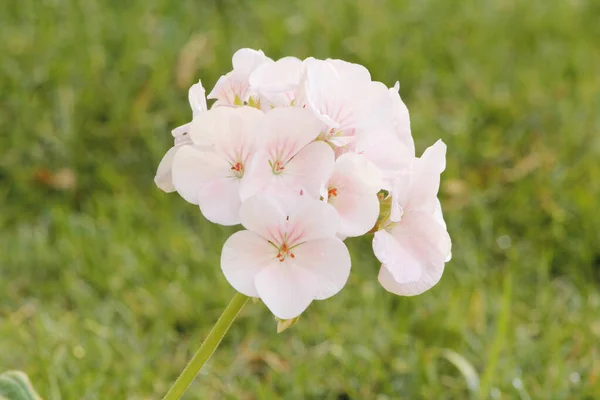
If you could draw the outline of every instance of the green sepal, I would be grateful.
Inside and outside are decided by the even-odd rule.
[[[299,320],[300,316],[290,319],[280,319],[276,317],[277,323],[277,333],[280,333],[284,331],[294,325]]]

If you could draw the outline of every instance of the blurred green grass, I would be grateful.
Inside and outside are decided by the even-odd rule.
[[[23,369],[46,399],[161,398],[234,293],[217,266],[221,245],[232,230],[208,225],[195,207],[154,187],[153,176],[160,159],[171,143],[170,129],[190,120],[186,89],[200,77],[210,90],[219,75],[229,70],[231,54],[240,47],[261,48],[274,59],[286,55],[342,58],[367,65],[375,78],[391,86],[397,79],[409,109],[418,152],[441,137],[450,147],[441,194],[455,255],[439,285],[416,298],[399,298],[385,292],[375,281],[378,267],[367,240],[350,240],[354,269],[347,287],[332,299],[312,305],[296,326],[277,336],[273,319],[262,304],[249,304],[210,363],[188,392],[186,399],[453,399],[476,398],[545,399],[600,399],[600,202],[600,51],[600,3],[592,0],[421,2],[383,0],[278,2],[258,1],[173,1],[25,0],[0,4],[0,365],[0,370]]]

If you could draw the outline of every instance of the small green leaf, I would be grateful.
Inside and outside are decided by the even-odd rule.
[[[0,374],[0,400],[41,400],[41,399],[35,390],[26,374],[20,371],[7,371],[7,372]]]

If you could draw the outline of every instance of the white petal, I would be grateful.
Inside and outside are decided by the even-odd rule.
[[[360,134],[357,139],[356,150],[374,164],[381,172],[385,185],[389,189],[395,174],[402,169],[408,169],[411,163],[414,159],[414,153],[397,138],[394,132],[390,129],[382,129]]]
[[[232,235],[224,244],[221,256],[221,268],[226,278],[233,287],[238,291],[248,296],[259,297],[258,293],[255,286],[255,278],[260,271],[268,267],[275,259],[276,251],[269,243],[255,233],[247,231],[241,231]]]
[[[297,183],[307,191],[313,198],[318,198],[321,186],[328,180],[332,173],[335,164],[334,157],[334,153],[330,146],[324,142],[318,141],[309,144],[297,153],[285,166],[285,170],[281,175],[282,179],[286,179]]]
[[[394,176],[391,187],[392,205],[390,220],[393,222],[399,222],[406,207],[410,192],[411,178],[413,174],[409,168],[405,168],[397,172]]]
[[[198,204],[198,191],[203,184],[216,178],[223,176],[223,171],[227,171],[229,167],[228,162],[212,152],[202,151],[192,146],[185,145],[181,147],[174,156],[172,167],[173,186],[184,199],[193,204]]]
[[[449,251],[449,237],[443,227],[435,220],[434,216],[419,212],[410,212],[403,216],[401,223],[394,225],[391,229],[391,233],[382,231],[376,233],[376,238],[372,244],[377,257],[383,264],[380,273],[380,281],[387,290],[400,295],[414,295],[419,294],[430,288],[438,282],[443,272],[446,257]]]
[[[282,209],[281,205],[274,198],[270,198],[263,195],[257,195],[245,200],[240,208],[240,217],[242,225],[247,229],[261,236],[267,240],[271,240],[279,238],[282,233],[287,214]]]
[[[443,229],[447,231],[447,226],[444,219],[443,214],[442,208],[439,199],[438,199],[434,213],[434,217],[437,222],[443,227]],[[443,240],[440,244],[441,250],[442,253],[446,252],[445,248],[443,247],[444,245],[448,246],[448,244],[451,248],[451,242],[446,242],[446,244]],[[446,257],[445,262],[449,262],[451,260],[452,256],[451,249],[447,249],[448,254],[447,259]],[[449,240],[449,235],[448,238]]]
[[[212,106],[214,107],[218,105],[234,105],[236,94],[239,98],[242,90],[248,90],[243,88],[243,77],[240,77],[233,71],[225,75],[222,75],[217,81],[214,87],[207,97],[209,99],[215,99],[218,101]]]
[[[314,274],[292,263],[286,261],[282,262],[275,261],[257,275],[255,279],[255,283],[258,294],[265,304],[276,317],[283,319],[289,319],[294,318],[301,314],[310,304],[314,298],[318,285],[318,281]]]
[[[353,80],[371,81],[371,76],[367,68],[359,64],[351,63],[343,60],[335,59],[327,59],[326,62],[330,63],[335,69],[338,73],[341,78],[349,78]]]
[[[337,196],[333,196],[329,199],[329,203],[338,211],[341,221],[339,233],[346,237],[354,237],[363,235],[372,229],[376,224],[380,209],[378,197],[376,193],[358,194],[342,190],[340,190]]]
[[[449,235],[446,230],[436,219],[434,215],[419,211],[414,211],[410,210],[404,214],[400,223],[393,225],[390,229],[391,233],[401,245],[423,264],[437,264],[444,263],[449,253],[451,248]]]
[[[357,183],[357,187],[363,189],[367,193],[378,193],[383,186],[382,176],[379,169],[363,155],[351,152],[339,156],[335,163],[334,172],[332,178],[334,182],[338,179],[343,179],[348,178]]]
[[[224,107],[217,107],[203,113],[193,120],[189,135],[195,144],[204,147],[212,147],[226,158],[233,164],[240,161],[245,162],[248,156],[253,152],[257,133],[256,129],[263,117],[263,113],[255,108],[245,106],[236,108]]]
[[[301,108],[281,108],[274,109],[266,113],[258,130],[258,134],[260,138],[260,146],[267,151],[273,154],[281,153],[286,162],[292,157],[301,149],[316,138],[319,134],[322,126],[320,122],[309,110]]]
[[[340,222],[339,216],[332,206],[319,200],[303,197],[304,201],[296,203],[296,208],[287,213],[289,218],[286,220],[285,229],[288,233],[288,244],[291,246],[300,243],[323,238],[329,238],[334,237],[339,230]]]
[[[320,300],[328,298],[336,294],[343,288],[347,281],[349,276],[351,265],[350,255],[347,248],[343,242],[336,238],[324,238],[307,242],[294,249],[295,256],[294,261],[297,265],[312,273],[316,278],[316,286],[314,289],[314,298]]]
[[[175,155],[178,150],[178,146],[172,146],[163,157],[160,162],[154,179],[155,183],[159,188],[165,192],[169,193],[175,191],[172,180],[172,169],[173,159]]]
[[[437,268],[431,268],[425,269],[420,279],[417,281],[405,283],[398,283],[388,269],[384,266],[381,267],[378,278],[381,285],[388,291],[395,294],[403,296],[411,296],[418,295],[428,290],[440,281],[444,268],[444,264],[440,264]]]
[[[411,253],[404,248],[392,234],[385,230],[381,230],[375,233],[373,241],[373,249],[376,256],[382,263],[385,268],[390,272],[396,282],[403,283],[415,282],[419,280],[423,272],[423,267],[420,261],[414,257]]]
[[[302,61],[294,57],[285,57],[273,63],[265,63],[256,68],[251,74],[249,79],[250,85],[253,91],[258,91],[262,93],[280,93],[296,89],[297,85],[299,84],[302,65]]]
[[[197,83],[191,86],[188,92],[188,97],[191,109],[192,109],[193,117],[196,117],[199,113],[207,111],[206,95],[205,90],[200,80]]]
[[[392,99],[394,118],[394,125],[397,136],[411,151],[414,155],[414,141],[411,134],[410,119],[409,112],[406,106],[400,97],[399,92],[400,87],[398,81],[394,87],[389,89],[389,92]]]
[[[275,179],[271,166],[269,164],[269,156],[267,152],[258,150],[253,156],[246,166],[245,172],[241,182],[240,192],[241,200],[245,201],[251,197],[258,193],[267,194],[265,189],[271,186],[271,181]]]
[[[440,174],[445,170],[445,160],[446,146],[440,139],[437,142],[426,150],[421,158],[413,160],[413,174],[411,178],[411,186],[406,208],[417,209],[432,213],[435,209],[440,182]]]
[[[250,75],[253,70],[262,64],[269,62],[274,62],[268,57],[266,57],[264,53],[260,50],[255,50],[247,48],[242,48],[235,52],[232,58],[233,69],[238,72],[247,77]]]
[[[198,191],[198,201],[202,214],[211,222],[227,226],[235,225],[240,223],[240,218],[239,211],[241,204],[239,192],[239,187],[240,179],[233,177],[226,177],[213,180],[206,183],[201,186]]]

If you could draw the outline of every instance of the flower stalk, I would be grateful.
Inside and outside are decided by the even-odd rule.
[[[178,400],[188,388],[201,369],[216,349],[220,343],[235,319],[249,298],[241,293],[236,293],[202,344],[181,374],[162,400]]]

